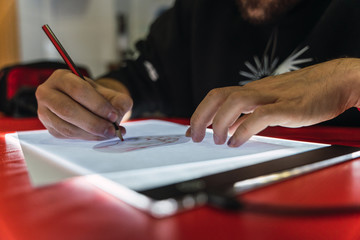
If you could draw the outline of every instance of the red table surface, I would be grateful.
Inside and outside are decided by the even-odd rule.
[[[164,219],[156,219],[128,205],[88,183],[84,178],[78,177],[55,184],[39,188],[32,187],[19,143],[6,141],[5,133],[17,130],[26,130],[43,128],[38,119],[23,119],[19,120],[2,117],[0,121],[0,239],[67,239],[201,239],[360,239],[360,212],[303,216],[248,212],[233,212],[220,210],[205,206]],[[247,201],[257,203],[298,206],[346,206],[360,203],[360,159],[341,164],[243,194],[241,197]],[[355,146],[360,146],[360,128],[347,128],[314,126],[305,128],[293,129],[274,127],[266,129],[261,135],[328,143],[332,143]],[[187,123],[187,120],[175,120],[176,122]]]

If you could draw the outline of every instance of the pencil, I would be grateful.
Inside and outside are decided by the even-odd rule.
[[[55,47],[65,62],[72,72],[81,78],[85,80],[84,76],[82,74],[74,63],[69,55],[64,48],[51,29],[48,25],[49,24],[46,24],[42,26],[43,30]],[[122,142],[123,141],[124,141],[119,127],[117,123],[113,121],[113,125],[115,129],[116,134]]]

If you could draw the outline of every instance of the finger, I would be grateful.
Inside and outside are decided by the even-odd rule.
[[[259,107],[251,114],[240,124],[235,132],[229,140],[227,144],[231,147],[237,147],[241,145],[247,141],[252,136],[256,134],[264,129],[268,126],[273,125],[271,126],[278,125],[282,120],[282,113],[279,104],[270,104],[264,105]]]
[[[239,126],[239,125],[243,123],[243,122],[249,115],[250,114],[245,114],[247,115],[244,115],[237,119],[229,128],[229,134],[232,135],[234,134],[236,130]]]
[[[273,100],[272,98],[268,98],[256,91],[244,90],[241,89],[237,91],[230,94],[222,106],[220,107],[213,120],[214,140],[216,144],[224,144],[227,138],[229,129],[236,121],[242,113],[248,113],[254,111],[258,105],[267,104],[272,102]]]
[[[38,117],[41,122],[46,128],[49,132],[50,134],[57,138],[65,138],[64,136],[51,126],[51,123],[49,115],[50,112],[46,109],[42,109],[42,107],[38,107]]]
[[[94,87],[96,83],[89,82],[89,80],[85,80],[68,71],[64,73],[64,70],[61,77],[62,81],[56,81],[52,87],[66,94],[80,104],[93,113],[104,119],[114,122],[118,119],[118,114],[114,108],[107,99],[98,92]]]
[[[191,137],[191,127],[189,127],[185,133],[186,138],[187,137]]]
[[[106,88],[99,86],[98,90],[102,95],[106,97],[106,98],[118,113],[118,118],[115,122],[121,122],[122,118],[131,110],[133,105],[133,101],[131,97],[129,95],[121,93],[116,92],[112,89]]]
[[[48,89],[48,97],[44,104],[46,108],[53,113],[59,118],[68,123],[88,133],[96,136],[102,138],[110,138],[115,136],[114,128],[111,122],[104,119],[94,114],[87,109],[82,106],[71,98],[61,92],[50,89]],[[66,132],[69,128],[63,127],[63,124],[58,126],[52,126],[60,132],[70,137],[74,137],[80,132],[76,131],[72,131]],[[51,118],[50,122],[57,120],[56,118]],[[84,139],[84,137],[78,137]],[[73,128],[70,129],[74,130]]]
[[[191,129],[187,132],[191,133],[191,136],[194,142],[198,142],[202,141],[205,135],[206,128],[210,125],[218,109],[226,98],[228,92],[232,90],[229,88],[222,88],[218,89],[212,89],[198,106],[191,118],[190,123],[190,127]]]
[[[46,118],[47,120],[45,125],[49,132],[49,133],[58,138],[67,139],[73,139],[94,140],[103,140],[108,139],[105,137],[97,136],[89,133],[76,126],[65,121],[60,118],[49,110],[45,109],[46,110],[42,110],[42,119]],[[110,130],[114,132],[110,134],[115,135],[115,131],[111,129]]]
[[[126,135],[126,128],[122,127],[124,126],[119,126],[120,131],[123,136]]]
[[[47,127],[48,132],[53,136],[57,138],[64,139],[66,139],[66,137],[60,133],[55,129],[51,127]]]

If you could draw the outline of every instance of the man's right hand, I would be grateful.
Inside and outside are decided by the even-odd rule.
[[[360,58],[343,58],[317,64],[295,71],[269,77],[249,83],[244,86],[236,86],[214,89],[203,99],[192,116],[190,123],[191,127],[185,134],[195,142],[199,142],[204,139],[206,128],[211,124],[214,132],[214,143],[221,144],[227,143],[230,147],[238,147],[247,141],[252,135],[256,134],[269,126],[298,127],[311,125],[334,118],[351,107],[360,107]],[[228,141],[228,133],[232,134]]]
[[[84,80],[67,70],[56,70],[44,83],[39,86],[36,92],[36,96],[38,104],[38,116],[40,120],[53,136],[60,138],[65,138],[91,140],[101,140],[116,137],[113,122],[120,123],[124,118],[125,114],[129,113],[133,103],[128,91],[120,82],[110,79],[99,80],[99,83],[88,79]],[[125,134],[125,129],[121,127],[122,134]]]

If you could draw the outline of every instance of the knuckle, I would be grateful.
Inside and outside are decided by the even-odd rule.
[[[37,111],[37,115],[42,124],[46,127],[46,121],[45,121],[46,119],[45,114],[44,114],[42,109],[39,107],[38,107]]]
[[[73,104],[70,102],[65,102],[61,103],[57,103],[60,104],[55,108],[57,112],[57,114],[61,116],[63,118],[67,119],[71,119],[75,117],[76,117],[76,112],[73,107]]]
[[[45,88],[43,84],[42,84],[38,86],[35,92],[35,96],[38,101],[44,98],[45,95],[46,97],[46,90],[43,88]]]
[[[257,119],[261,119],[263,121],[271,117],[271,111],[269,111],[269,109],[265,107],[259,107],[256,109],[255,110],[253,114],[255,114]]]
[[[48,81],[57,81],[61,80],[61,82],[64,77],[66,80],[68,73],[69,75],[70,71],[66,69],[58,69],[54,71],[48,79]]]
[[[56,69],[53,73],[52,75],[55,75],[53,76],[57,75],[61,76],[65,74],[71,72],[69,70],[65,69]]]
[[[84,121],[83,125],[81,127],[84,131],[90,134],[95,136],[104,137],[104,135],[109,129],[110,128],[114,126],[109,122],[103,119],[95,117],[91,117],[86,120],[88,121]]]
[[[44,82],[40,85],[53,85],[60,81],[61,82],[63,82],[63,79],[69,71],[70,70],[62,69],[58,69],[52,72],[52,73],[45,82]]]
[[[37,110],[37,115],[39,120],[40,120],[44,127],[49,128],[52,126],[52,122],[50,116],[49,118],[48,109],[45,108],[41,106],[39,106]]]
[[[190,120],[190,123],[191,127],[196,129],[200,127],[201,125],[202,127],[202,124],[200,120],[200,117],[197,115],[193,115]]]
[[[96,123],[98,124],[89,124],[87,128],[87,131],[95,135],[99,136],[103,136],[105,131],[106,131],[106,129],[110,127],[108,124],[100,124]]]
[[[130,98],[126,98],[125,101],[122,101],[122,105],[121,106],[117,108],[122,116],[124,116],[127,112],[131,110],[133,106],[133,100]]]
[[[62,77],[62,72],[65,70],[61,69],[56,69],[56,70],[52,72],[52,73],[47,80],[48,81],[52,81],[54,79],[58,79],[61,75]]]
[[[226,102],[226,104],[227,106],[231,106],[234,110],[236,109],[240,109],[244,108],[245,101],[243,101],[243,95],[239,93],[232,93],[227,97]]]
[[[67,80],[69,81],[64,81],[64,86],[66,90],[66,92],[70,94],[70,96],[79,97],[85,97],[87,93],[89,90],[89,83],[88,83],[85,81],[73,81]]]
[[[247,124],[241,124],[236,131],[235,130],[234,137],[236,137],[238,139],[244,137],[242,136],[247,136],[251,135],[250,132],[250,130]]]
[[[59,71],[57,73],[62,77],[67,79],[71,78],[75,77],[74,76],[73,72],[68,69],[59,69]]]
[[[53,136],[57,138],[64,138],[64,136],[58,133],[58,132],[51,128],[48,128],[48,132]]]
[[[208,92],[207,97],[216,98],[222,98],[220,99],[226,98],[234,93],[243,91],[243,88],[238,86],[233,86],[229,87],[215,88]]]
[[[127,105],[126,104],[127,110],[132,109],[134,103],[132,99],[130,98],[128,98]]]
[[[64,126],[63,126],[58,129],[57,130],[64,136],[62,137],[69,138],[74,138],[72,137],[76,136],[76,134],[73,130],[72,128]]]
[[[213,120],[212,125],[213,129],[219,129],[223,127],[223,126],[222,122],[223,123],[222,119],[218,118],[220,117],[215,117]]]
[[[244,97],[244,91],[240,90],[235,92],[234,92],[230,94],[229,95],[227,99],[230,103],[236,103],[241,102]]]
[[[223,92],[221,88],[217,88],[210,90],[207,95],[206,97],[215,98],[216,98],[222,95],[222,91]]]
[[[107,116],[110,112],[112,109],[112,107],[110,103],[106,102],[95,102],[91,108],[92,112],[99,114],[100,116],[107,117]]]

